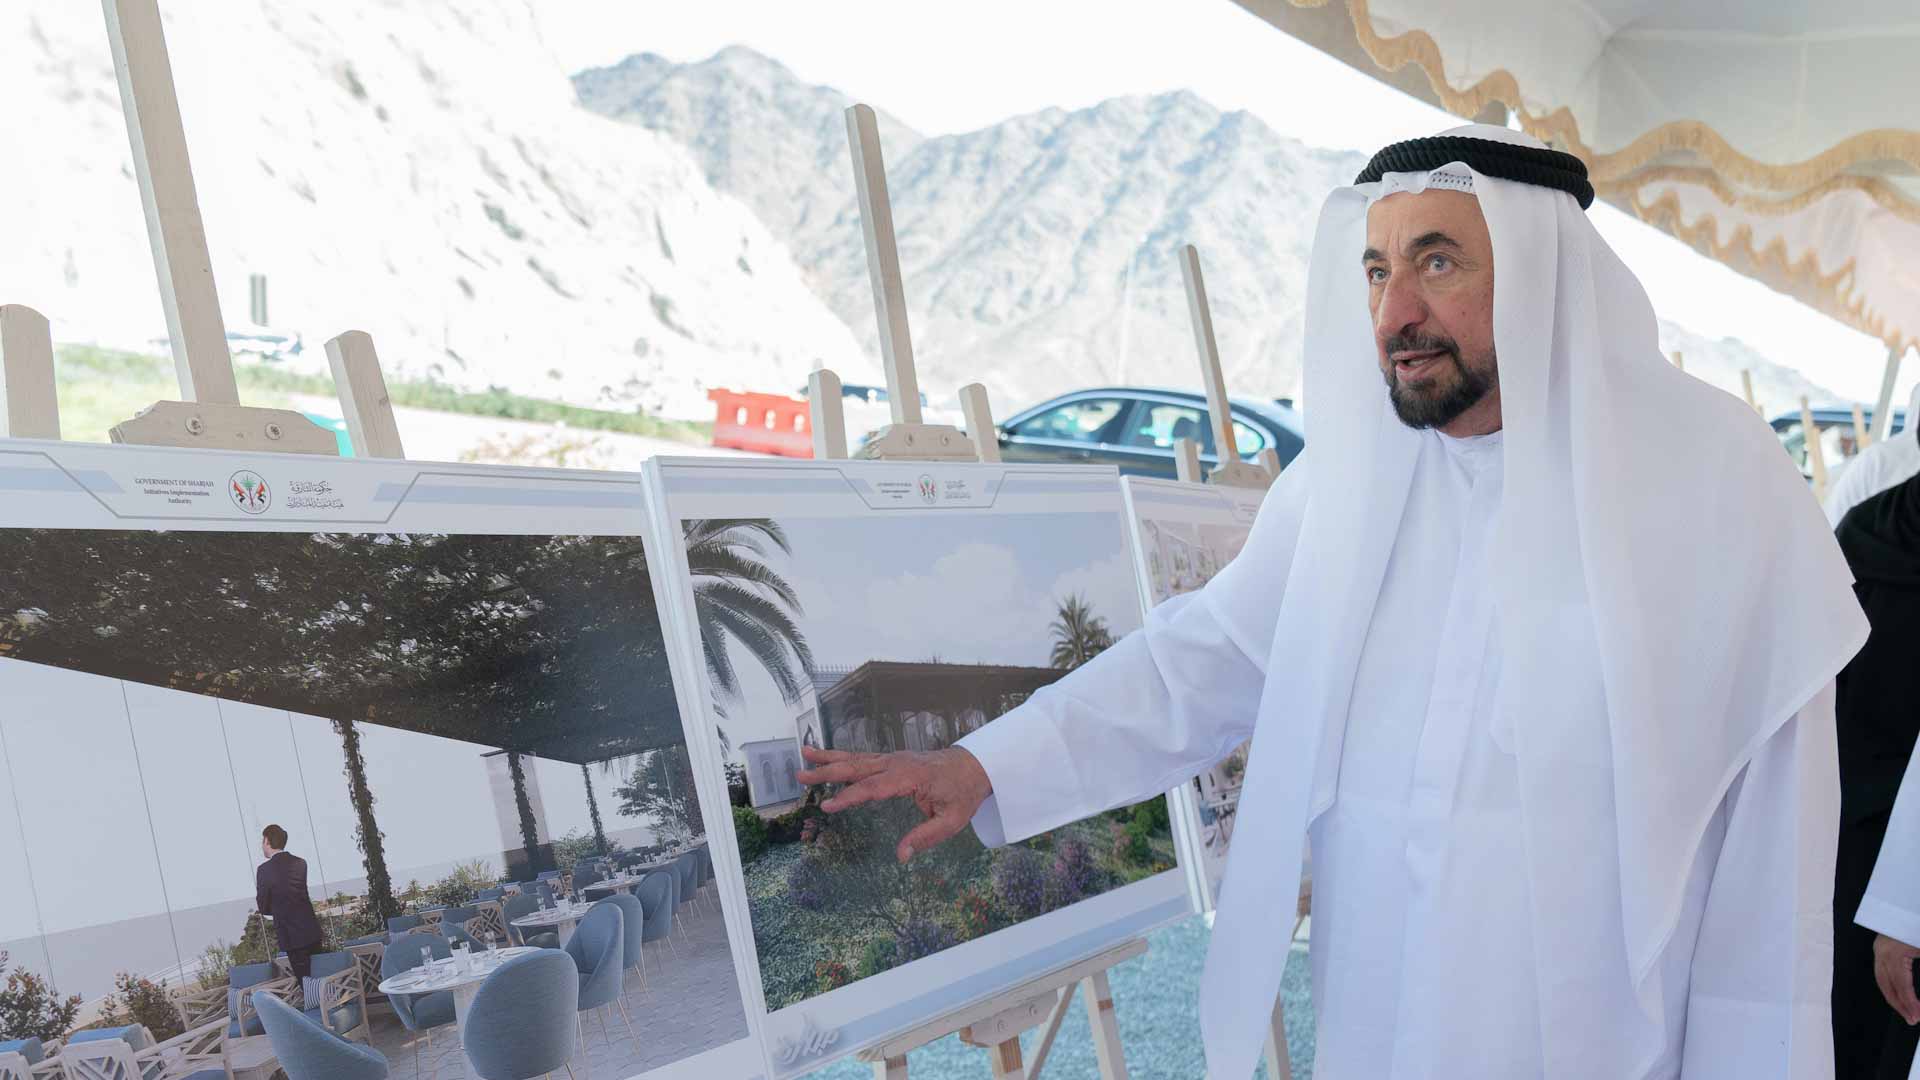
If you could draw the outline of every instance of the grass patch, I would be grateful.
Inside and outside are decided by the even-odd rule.
[[[108,429],[156,401],[179,399],[178,386],[170,357],[69,344],[55,349],[56,386],[65,438],[81,441],[106,441]],[[644,414],[593,409],[519,395],[498,387],[469,392],[427,380],[388,380],[389,394],[394,406],[644,436],[696,444],[710,442],[712,424],[669,420]],[[337,397],[333,380],[327,375],[298,372],[262,363],[239,362],[234,368],[246,405],[291,409],[295,396]]]

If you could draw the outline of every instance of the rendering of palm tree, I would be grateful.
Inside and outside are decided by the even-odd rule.
[[[1054,642],[1051,654],[1051,667],[1071,671],[1113,645],[1114,640],[1105,619],[1094,614],[1082,595],[1075,594],[1056,602],[1056,617],[1049,627]]]
[[[784,529],[769,519],[689,520],[684,524],[689,564],[694,586],[696,614],[707,669],[715,691],[730,697],[738,693],[738,676],[725,645],[728,638],[738,641],[771,676],[786,702],[798,701],[814,663],[811,650],[794,618],[803,612],[793,587],[765,561],[772,548],[789,555],[791,551]]]

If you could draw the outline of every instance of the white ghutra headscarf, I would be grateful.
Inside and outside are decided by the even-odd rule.
[[[1495,252],[1494,327],[1504,421],[1504,497],[1491,541],[1503,672],[1492,732],[1517,754],[1532,876],[1546,1060],[1558,1031],[1578,1030],[1581,973],[1625,967],[1651,1020],[1663,992],[1656,963],[1678,923],[1689,873],[1713,815],[1748,759],[1841,669],[1867,636],[1848,570],[1812,496],[1770,429],[1742,402],[1680,372],[1661,357],[1651,302],[1567,191],[1495,177],[1458,162],[1337,189],[1324,204],[1311,257],[1304,373],[1312,464],[1302,529],[1285,585],[1235,841],[1202,990],[1202,1022],[1213,1076],[1249,1076],[1278,990],[1287,941],[1276,929],[1270,898],[1294,896],[1307,824],[1332,804],[1354,675],[1413,476],[1420,437],[1397,420],[1380,376],[1360,259],[1369,205],[1391,193],[1441,186],[1477,195]],[[1606,940],[1555,911],[1616,890],[1626,940]],[[1544,149],[1541,143],[1503,128],[1474,125],[1445,133],[1457,137]]]

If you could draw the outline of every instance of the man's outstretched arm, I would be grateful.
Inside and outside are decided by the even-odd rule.
[[[928,819],[902,839],[897,853],[903,861],[971,825],[989,846],[1025,838],[1103,810],[1139,801],[1174,788],[1230,752],[1251,734],[1280,601],[1307,496],[1304,462],[1295,462],[1270,492],[1244,552],[1201,591],[1171,600],[1149,613],[1146,626],[1024,703],[943,751],[870,754],[802,750],[812,768],[797,773],[802,784],[847,784],[822,807],[832,813],[876,799],[910,798]]]

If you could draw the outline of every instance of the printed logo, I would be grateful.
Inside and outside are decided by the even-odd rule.
[[[229,493],[235,505],[247,513],[257,515],[267,510],[271,506],[272,493],[265,479],[251,470],[242,470],[231,475]]]
[[[839,1040],[839,1030],[823,1032],[816,1027],[811,1017],[803,1017],[801,1031],[795,1036],[782,1036],[777,1051],[777,1058],[782,1065],[791,1065],[798,1061],[819,1056],[834,1046]]]
[[[937,489],[934,479],[929,475],[922,474],[918,479],[918,492],[925,503],[932,504],[937,501]]]

